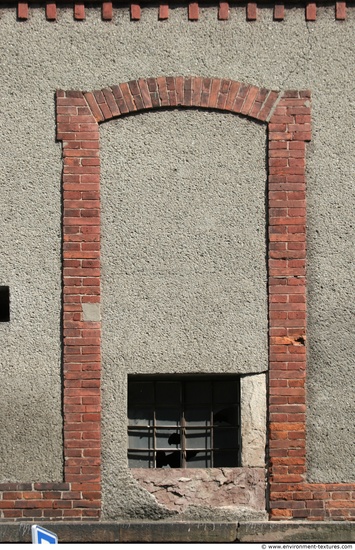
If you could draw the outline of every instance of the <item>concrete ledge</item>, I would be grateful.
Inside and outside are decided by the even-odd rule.
[[[237,540],[243,542],[293,542],[311,543],[332,542],[354,542],[355,538],[355,522],[336,521],[332,522],[320,522],[294,521],[290,522],[278,521],[271,521],[269,522],[240,522],[238,526]]]
[[[191,522],[147,522],[143,521],[129,522],[50,522],[38,521],[39,525],[44,527],[57,534],[59,543],[94,543],[99,542],[104,543],[121,542],[125,543],[136,542],[146,543],[153,542],[234,542],[237,537],[237,524],[233,523]],[[31,543],[31,525],[38,522],[4,523],[0,523],[0,543]]]
[[[304,521],[286,522],[242,522],[238,523],[216,522],[148,522],[144,521],[124,522],[51,522],[39,521],[38,524],[49,529],[58,535],[59,542],[66,543],[93,543],[97,542],[106,543],[118,542],[125,543],[137,542],[141,543],[160,542],[204,542],[208,543],[229,542],[300,542],[304,543],[337,542],[353,542],[355,538],[355,523],[347,522],[308,522]],[[0,522],[0,543],[31,543],[31,525],[36,522]]]

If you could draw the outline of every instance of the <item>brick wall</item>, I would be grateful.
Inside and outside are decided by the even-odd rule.
[[[101,505],[100,448],[101,404],[100,398],[101,340],[101,323],[97,320],[84,318],[83,304],[100,304],[100,190],[99,123],[121,115],[159,107],[191,107],[220,110],[238,114],[268,125],[268,195],[269,329],[269,407],[268,446],[270,519],[350,520],[355,516],[354,502],[355,484],[307,484],[305,432],[306,408],[305,382],[306,370],[306,187],[305,164],[306,143],[311,139],[311,118],[310,95],[308,91],[276,92],[234,81],[194,77],[159,77],[130,82],[93,92],[57,91],[57,137],[63,144],[63,300],[64,388],[63,392],[64,428],[64,483],[0,484],[0,512],[3,519],[88,519],[99,518]]]

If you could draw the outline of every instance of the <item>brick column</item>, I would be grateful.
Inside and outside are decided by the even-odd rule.
[[[269,122],[269,339],[270,360],[269,367],[269,447],[271,518],[298,517],[296,512],[300,505],[299,501],[291,502],[290,484],[305,482],[306,463],[305,434],[306,411],[305,388],[306,360],[306,192],[305,157],[306,144],[311,138],[310,94],[306,92],[290,92],[283,94]]]
[[[100,170],[98,124],[88,105],[83,93],[57,91],[57,138],[63,142],[63,319],[64,419],[64,437],[65,481],[72,482],[72,486],[95,492],[100,498],[100,438],[101,416],[100,389],[100,356],[101,326],[99,313],[100,297],[100,200],[99,192]]]

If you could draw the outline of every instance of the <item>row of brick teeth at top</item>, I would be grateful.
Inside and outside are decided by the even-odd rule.
[[[57,1],[46,0],[45,11],[46,19],[54,22],[57,18]],[[113,1],[101,1],[102,19],[108,21],[113,20]],[[85,1],[74,1],[73,5],[74,19],[80,21],[85,20]],[[189,21],[197,21],[199,18],[200,7],[198,2],[189,2],[187,8],[187,13]],[[317,6],[316,2],[306,2],[305,9],[305,17],[306,21],[315,21],[317,17]],[[221,1],[218,5],[218,20],[228,20],[230,16],[230,3]],[[27,20],[29,16],[29,2],[17,2],[17,16],[19,20]],[[246,2],[246,20],[253,21],[257,20],[258,11],[256,2]],[[273,16],[275,21],[282,21],[285,17],[285,4],[282,2],[275,2],[273,10]],[[335,18],[338,20],[346,20],[346,2],[335,2]],[[130,3],[130,16],[132,21],[139,21],[141,18],[141,3]],[[169,17],[169,4],[166,2],[161,2],[158,8],[158,16],[159,20],[167,20]]]

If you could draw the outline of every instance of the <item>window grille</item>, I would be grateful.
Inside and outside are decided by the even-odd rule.
[[[238,378],[224,377],[203,378],[199,377],[159,378],[130,376],[128,383],[128,463],[131,468],[194,468],[233,467],[240,466],[240,384]]]

